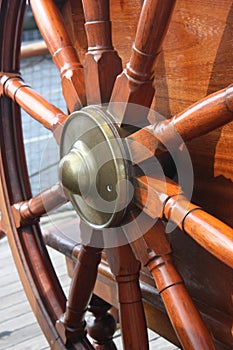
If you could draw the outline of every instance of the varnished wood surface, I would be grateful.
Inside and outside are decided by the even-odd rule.
[[[21,202],[13,205],[12,210],[16,227],[18,228],[22,226],[38,222],[40,219],[40,217],[52,210],[59,207],[67,202],[67,198],[66,197],[63,189],[59,183],[55,185],[50,187],[50,188],[43,191],[39,194],[27,201]]]
[[[201,208],[188,201],[182,193],[182,189],[175,183],[170,180],[164,181],[160,179],[152,178],[144,176],[136,180],[136,204],[154,219],[158,218],[158,217],[173,221],[180,229],[188,234],[208,251],[218,258],[230,267],[233,268],[233,229],[219,220],[207,213]]]
[[[83,68],[79,61],[78,55],[72,45],[61,16],[60,12],[53,1],[31,1],[30,5],[32,9],[41,33],[54,60],[60,72],[62,80],[62,86],[63,92],[69,111],[73,112],[75,108],[80,108],[81,106],[85,106],[86,102]],[[52,21],[50,20],[50,16],[52,16]]]
[[[83,1],[83,5],[85,21],[85,28],[88,45],[88,49],[85,58],[85,76],[87,99],[88,104],[100,104],[109,102],[113,86],[117,75],[121,73],[122,69],[122,63],[120,58],[114,48],[112,42],[112,26],[109,14],[109,0],[101,1],[91,1]]]
[[[1,77],[0,84],[0,95],[5,95],[16,101],[19,105],[23,109],[36,120],[41,123],[44,127],[55,132],[55,136],[59,134],[58,129],[66,119],[68,117],[62,111],[53,105],[42,96],[30,87],[22,80],[20,76],[11,77],[11,76],[5,75]]]
[[[178,338],[184,349],[196,350],[197,349],[215,349],[211,336],[185,286],[182,277],[176,269],[172,260],[172,249],[167,239],[164,226],[162,222],[158,220],[144,235],[144,236],[131,243],[131,245],[135,254],[142,263],[147,266],[153,277],[157,287],[158,291],[161,296],[170,319]],[[140,230],[140,227],[135,227],[138,225],[134,225],[133,230]]]
[[[167,120],[159,121],[157,119],[156,123],[144,128],[129,136],[129,145],[134,162],[138,163],[154,155],[158,155],[166,151],[166,147],[176,150],[185,142],[190,141],[194,139],[207,134],[212,131],[214,131],[220,127],[224,126],[233,121],[233,93],[232,86],[225,88],[207,96],[180,113]],[[140,149],[140,145],[144,145],[149,151],[148,153],[141,151],[145,148]]]
[[[231,1],[201,1],[197,0],[190,2],[181,0],[177,2],[172,21],[164,43],[164,50],[156,69],[155,76],[157,111],[167,117],[177,114],[193,103],[207,95],[228,86],[233,80],[232,63],[232,36],[231,38],[233,7]],[[233,192],[232,185],[233,178],[232,173],[232,160],[231,156],[233,123],[232,123],[188,144],[193,163],[195,179],[194,201],[200,205],[207,207],[210,212],[232,225],[232,215],[233,205],[232,196]],[[162,72],[166,74],[165,81]],[[211,6],[211,11],[207,10]]]
[[[137,346],[142,350],[147,350],[148,346],[147,329],[145,315],[143,307],[142,298],[139,283],[140,262],[136,258],[131,249],[130,245],[126,245],[107,249],[107,260],[117,283],[117,287],[118,301],[124,348],[125,350],[136,349]],[[140,337],[135,336],[140,329]]]
[[[85,334],[85,314],[89,304],[97,276],[97,272],[98,266],[101,260],[101,255],[102,249],[86,246],[82,246],[76,264],[74,271],[65,312],[63,316],[57,321],[56,327],[65,344],[69,340],[74,341],[77,339],[83,338]]]
[[[48,53],[48,49],[45,42],[42,40],[35,43],[32,43],[26,44],[21,47],[21,59],[31,58],[32,57],[46,54]]]
[[[188,289],[203,318],[217,338],[220,342],[217,347],[218,350],[225,349],[222,343],[229,344],[225,348],[231,350],[232,344],[231,327],[232,325],[231,318],[226,311],[224,313],[220,311],[222,307],[222,300],[218,300],[218,290],[216,294],[214,279],[205,282],[211,284],[211,289],[208,289],[207,299],[205,299],[204,288],[200,297],[194,287],[196,281],[192,281],[194,285],[192,286],[193,290],[190,290],[190,281],[184,273],[186,266],[180,266],[179,260],[173,251],[173,256],[175,256],[175,265],[179,267],[179,271],[182,271],[182,276],[185,276],[185,284],[189,287]],[[169,337],[176,344],[177,340],[168,321],[167,315],[164,314],[162,303],[151,277],[144,269],[141,274],[141,283],[140,283],[147,319],[147,323],[151,329],[156,329],[159,333]],[[99,268],[99,273],[95,288],[95,293],[102,298],[104,298],[110,303],[118,308],[117,289],[116,283],[108,265],[103,259]],[[70,257],[77,258],[80,248],[76,243],[68,240],[64,241],[63,237],[55,230],[51,227],[50,234],[46,236],[50,237],[49,244],[57,249],[62,247],[62,253]],[[162,235],[158,235],[159,244],[151,240],[149,235],[147,238],[150,245],[150,252],[152,248],[158,254],[168,254],[172,249],[164,250],[164,239]],[[228,269],[229,274],[227,276],[224,266],[216,265],[218,269],[224,276],[223,283],[225,283],[225,278],[229,281],[227,288],[224,292],[226,297],[231,294],[231,269]],[[142,248],[140,252],[140,247],[144,247],[143,240],[140,240],[137,246],[139,251],[134,251],[139,260],[139,254],[144,253]],[[192,251],[183,249],[183,251],[179,251],[179,255],[186,254],[192,259]],[[144,260],[142,260],[144,265],[148,259],[148,254],[146,250]],[[198,246],[193,245],[192,248],[195,249],[193,254],[197,254]],[[223,276],[219,275],[218,283],[222,289],[221,280]],[[203,270],[203,279],[206,273],[210,273],[207,268]],[[172,240],[172,248],[177,242],[177,238]],[[63,243],[58,246],[56,241],[61,239]],[[204,257],[206,264],[209,258],[208,255]],[[213,305],[213,295],[217,296]],[[197,287],[203,288],[203,282],[202,280],[202,284]],[[191,273],[196,274],[195,268]],[[229,300],[228,308],[231,304],[231,300]],[[69,271],[72,275],[73,268]],[[211,305],[208,299],[211,298]],[[218,305],[218,312],[215,305]],[[214,264],[216,259],[211,262]],[[181,237],[182,241],[185,238]]]
[[[115,117],[119,124],[127,124],[135,126],[135,123],[141,125],[146,124],[146,114],[142,115],[138,120],[135,113],[132,118],[132,112],[127,105],[123,106],[115,102],[123,102],[141,105],[150,108],[154,96],[153,77],[153,67],[155,63],[169,24],[175,3],[175,1],[166,0],[160,1],[161,0],[152,1],[148,1],[144,2],[140,15],[136,33],[129,61],[126,66],[121,75],[119,75],[114,85],[110,102],[114,104],[109,106],[109,110]]]

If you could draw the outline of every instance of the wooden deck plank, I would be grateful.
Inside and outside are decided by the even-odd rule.
[[[12,331],[12,330],[5,331],[0,333],[0,349],[3,350],[7,350],[12,349],[19,350],[19,348],[23,349],[27,349],[25,344],[29,344],[27,348],[31,350],[30,343],[32,342],[33,344],[35,337],[38,340],[37,347],[34,347],[35,350],[40,350],[47,345],[47,342],[38,325],[37,322],[35,322],[25,327],[21,327],[17,329]]]
[[[49,350],[50,348],[45,338],[42,334],[38,336],[35,336],[32,338],[17,344],[17,350]],[[15,346],[12,346],[10,349],[8,346],[7,350],[16,350]],[[39,348],[38,349],[38,344],[41,347]]]
[[[21,286],[21,282],[18,280],[16,281],[11,282],[13,283],[9,283],[9,285],[1,286],[0,291],[0,298],[1,298],[5,295],[9,294],[8,293],[12,294],[11,293],[16,290],[20,290]]]
[[[7,307],[0,309],[0,329],[2,329],[2,325],[4,322],[4,324],[9,321],[10,323],[15,317],[15,315],[26,314],[32,310],[28,310],[28,302],[29,301],[25,300],[25,294],[22,302],[15,303],[10,305],[9,303],[8,307]],[[4,298],[3,300],[2,299],[4,305]]]
[[[16,305],[14,304],[19,304],[25,301],[25,299],[26,299],[24,290],[20,290],[10,294],[8,294],[4,296],[4,300],[2,297],[0,304],[0,310],[5,310],[10,307]]]

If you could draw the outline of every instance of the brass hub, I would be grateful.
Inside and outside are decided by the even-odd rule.
[[[121,220],[130,201],[129,194],[129,188],[130,184],[129,179],[129,158],[127,150],[111,118],[103,108],[96,106],[91,106],[71,114],[64,126],[61,141],[60,152],[61,160],[59,165],[60,177],[62,184],[66,188],[68,196],[79,216],[88,224],[97,229],[116,225]]]

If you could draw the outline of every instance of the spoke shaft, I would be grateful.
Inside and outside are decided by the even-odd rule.
[[[21,46],[21,50],[20,57],[22,59],[24,59],[37,56],[44,55],[48,53],[48,49],[45,42],[42,40],[35,43],[32,43]]]
[[[129,245],[125,245],[115,248],[109,248],[107,251],[107,259],[112,272],[115,277],[117,282],[119,305],[123,341],[125,350],[137,349],[144,350],[148,350],[147,330],[139,282],[139,277],[140,263],[135,257]],[[140,335],[139,337],[138,330],[140,330]]]
[[[172,259],[172,250],[165,234],[164,224],[158,222],[148,231],[142,236],[141,228],[137,224],[134,214],[131,211],[131,226],[134,236],[141,237],[133,241],[130,232],[125,232],[131,242],[131,246],[137,258],[141,261],[144,266],[148,267],[155,281],[158,290],[162,298],[174,329],[184,349],[194,350],[199,349],[208,350],[215,349],[209,333],[199,313],[186,289],[182,278],[174,266]]]
[[[68,340],[74,341],[85,336],[85,321],[84,319],[87,308],[91,298],[97,276],[98,268],[101,258],[102,249],[88,246],[82,246],[80,251],[78,257],[74,271],[65,313],[63,317],[57,322],[56,327],[58,331],[64,342]]]
[[[59,183],[45,190],[39,194],[29,200],[16,204],[12,206],[12,211],[14,216],[15,224],[17,228],[37,221],[41,216],[54,209],[66,203],[68,199],[65,197],[63,189]]]
[[[233,121],[233,86],[228,87],[210,95],[194,104],[179,114],[167,120],[151,126],[146,127],[131,135],[128,138],[133,160],[136,163],[144,160],[165,150],[164,144],[165,146],[176,147],[183,142],[188,141],[212,131],[232,121]],[[148,153],[144,152],[144,150],[139,144],[143,145],[148,149]]]
[[[14,101],[18,103],[29,115],[40,123],[46,128],[54,132],[59,139],[57,128],[63,124],[67,117],[62,111],[53,105],[44,98],[42,96],[27,85],[26,85],[20,77],[11,77],[7,75],[3,75],[0,80],[0,90],[2,94],[8,96]]]
[[[85,90],[83,68],[79,61],[79,58],[76,51],[72,45],[71,41],[65,27],[65,25],[60,12],[55,4],[53,0],[31,0],[30,3],[32,10],[38,26],[56,65],[60,72],[62,80],[62,86],[63,92],[69,111],[71,112],[78,109],[86,104]]]
[[[122,65],[121,60],[112,45],[111,24],[109,17],[109,0],[97,0],[99,1],[91,0],[82,0],[83,4],[85,17],[85,26],[88,43],[88,50],[85,61],[85,69],[87,96],[87,100],[89,104],[96,104],[105,103],[109,101],[112,90],[116,77],[122,70]]]
[[[175,3],[175,0],[145,0],[142,9],[138,24],[136,36],[131,55],[130,60],[127,67],[117,79],[112,93],[111,102],[125,102],[125,105],[113,103],[109,108],[117,120],[119,124],[130,124],[135,123],[146,124],[146,119],[147,113],[145,108],[145,115],[141,116],[133,113],[127,103],[138,104],[146,107],[150,107],[154,96],[153,77],[153,67],[161,48],[162,43],[168,28]]]
[[[205,249],[227,265],[233,268],[233,229],[216,218],[206,212],[201,208],[189,202],[182,192],[179,186],[175,183],[168,179],[165,181],[144,176],[139,178],[135,182],[136,188],[135,190],[136,204],[146,212],[150,216],[153,218],[165,218],[173,222],[182,230],[190,236]]]

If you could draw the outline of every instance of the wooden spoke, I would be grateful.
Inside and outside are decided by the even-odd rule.
[[[114,102],[109,107],[119,124],[130,124],[135,125],[135,123],[146,124],[146,115],[140,116],[140,119],[136,119],[135,114],[131,115],[130,107],[127,106],[127,103],[137,104],[150,107],[154,94],[154,88],[152,84],[153,80],[153,66],[160,51],[162,42],[167,30],[175,3],[175,0],[146,0],[144,2],[138,25],[135,42],[133,46],[131,57],[127,67],[117,79],[113,90],[110,102]],[[126,105],[114,103],[116,102],[125,102]]]
[[[146,212],[147,214],[153,218],[165,218],[173,222],[182,230],[190,236],[205,249],[227,265],[233,268],[233,229],[216,218],[207,213],[201,208],[189,202],[182,192],[181,188],[175,183],[167,178],[166,182],[159,179],[142,176],[136,179],[135,184],[136,188],[135,190],[136,204]]]
[[[164,227],[162,223],[158,222],[148,231],[142,236],[142,228],[138,226],[135,215],[131,212],[129,216],[131,223],[134,236],[141,237],[136,240],[133,240],[130,232],[124,231],[131,243],[130,244],[137,259],[141,261],[144,266],[148,267],[154,279],[159,292],[162,298],[172,324],[180,342],[184,349],[194,350],[199,349],[208,350],[215,349],[209,333],[200,315],[186,289],[182,278],[174,266],[171,255],[172,251],[169,243],[166,237]]]
[[[73,342],[85,336],[85,321],[84,319],[87,308],[91,298],[97,276],[98,268],[101,258],[102,248],[97,248],[83,245],[79,253],[74,272],[65,313],[57,323],[56,327],[65,344],[69,340]],[[92,234],[95,234],[94,230]]]
[[[70,112],[80,108],[86,104],[83,68],[79,61],[78,55],[73,47],[65,26],[61,15],[53,0],[31,0],[30,3],[32,9],[38,26],[56,65],[60,72],[62,80],[62,86],[63,94]]]
[[[162,144],[177,147],[177,142],[188,141],[207,133],[232,121],[233,119],[233,86],[228,87],[210,95],[194,104],[184,111],[168,120],[160,122],[154,125],[146,127],[129,136],[128,138],[133,160],[136,164],[148,158],[154,154],[157,155],[166,150]],[[144,145],[148,150],[147,154],[144,149],[140,148],[140,144]],[[176,138],[179,133],[180,138]]]
[[[13,100],[17,102],[25,111],[46,128],[54,132],[54,135],[58,141],[60,137],[59,126],[61,126],[67,118],[68,116],[66,115],[59,109],[50,103],[38,93],[28,86],[24,82],[21,78],[16,76],[12,77],[8,75],[3,75],[0,80],[0,95],[5,95],[9,97]]]
[[[45,190],[39,194],[29,200],[16,204],[12,206],[12,210],[16,227],[19,228],[19,227],[37,222],[41,216],[58,207],[66,203],[67,199],[64,193],[62,186],[59,183]]]
[[[107,259],[117,282],[119,306],[121,325],[124,347],[125,350],[137,349],[144,350],[148,350],[148,344],[146,323],[145,318],[138,278],[139,278],[140,263],[136,259],[129,245],[126,245],[115,248],[111,248],[107,249]],[[138,333],[140,329],[140,336],[137,337]]]
[[[109,101],[114,82],[117,76],[122,70],[122,65],[121,60],[112,45],[111,28],[111,23],[109,17],[109,0],[82,0],[83,4],[86,24],[85,25],[88,43],[88,51],[86,54],[85,65],[85,69],[87,101],[90,104],[98,104],[105,103]]]
[[[35,43],[32,43],[21,46],[21,53],[20,58],[23,59],[36,56],[43,55],[47,54],[49,52],[46,43],[42,40]]]

